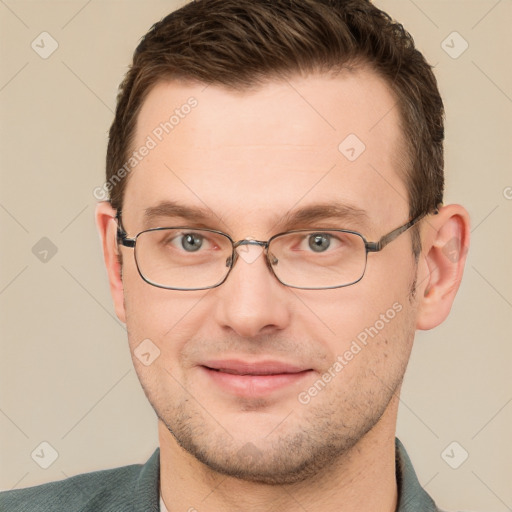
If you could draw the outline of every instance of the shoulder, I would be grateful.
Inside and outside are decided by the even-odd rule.
[[[147,511],[153,508],[147,504],[156,502],[159,492],[159,450],[157,449],[145,464],[137,464],[82,474],[62,480],[23,489],[7,491],[0,493],[0,510],[7,512],[106,512],[138,510],[135,505],[141,498],[146,500]]]

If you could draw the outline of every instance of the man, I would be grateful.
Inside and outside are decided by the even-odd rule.
[[[108,146],[106,187],[111,201],[99,202],[96,213],[116,314],[126,324],[133,362],[144,390],[158,417],[159,447],[146,464],[81,475],[63,481],[2,494],[2,510],[133,511],[401,511],[436,511],[438,507],[419,485],[404,447],[394,438],[400,389],[416,329],[432,329],[447,317],[462,277],[469,236],[468,213],[459,205],[443,206],[443,106],[432,71],[403,28],[366,0],[203,0],[188,4],[155,25],[143,39],[121,88]]]

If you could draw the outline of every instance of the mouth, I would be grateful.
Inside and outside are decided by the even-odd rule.
[[[223,391],[242,397],[261,397],[280,390],[293,387],[313,372],[311,368],[275,361],[250,362],[238,360],[218,360],[205,362],[200,368],[210,381]]]

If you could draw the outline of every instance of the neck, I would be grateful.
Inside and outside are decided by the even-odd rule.
[[[250,510],[256,512],[266,512],[273,510],[288,512],[303,510],[310,512],[395,512],[397,504],[397,487],[395,469],[395,434],[397,398],[389,406],[379,422],[348,452],[339,457],[337,462],[304,481],[288,485],[272,485],[250,482],[223,475],[206,466],[181,448],[163,423],[159,420],[160,466],[161,495],[170,512],[176,510],[208,512]]]

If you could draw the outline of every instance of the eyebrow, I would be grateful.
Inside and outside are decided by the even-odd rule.
[[[330,220],[343,223],[340,227],[345,228],[355,223],[358,227],[366,225],[369,219],[366,211],[349,204],[328,202],[312,204],[305,207],[289,211],[276,222],[275,226],[284,231],[305,227]],[[145,226],[149,227],[154,220],[164,217],[173,218],[182,218],[187,222],[191,222],[206,227],[211,226],[212,220],[218,216],[209,208],[187,206],[174,201],[166,200],[144,210],[143,221]]]
[[[195,207],[191,207],[172,201],[163,201],[154,206],[144,209],[143,221],[145,226],[149,227],[152,221],[161,217],[179,217],[195,223],[204,223],[207,221],[212,219],[215,215],[213,211],[207,208]]]
[[[346,228],[353,224],[362,227],[366,225],[369,219],[368,215],[365,210],[359,208],[349,204],[335,203],[330,202],[328,203],[318,203],[299,209],[290,211],[279,221],[279,225],[286,231],[292,229],[302,226],[306,226],[331,220],[332,221],[341,222],[340,228]]]

